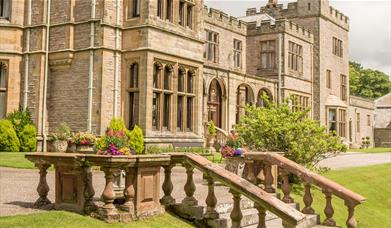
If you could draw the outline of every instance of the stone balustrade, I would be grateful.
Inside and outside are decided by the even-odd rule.
[[[304,192],[303,201],[305,206],[302,210],[302,213],[307,214],[314,214],[315,210],[312,208],[313,198],[311,192],[311,186],[313,185],[319,187],[325,196],[325,204],[324,213],[326,217],[322,224],[328,226],[335,226],[336,224],[335,220],[333,219],[334,211],[332,203],[332,197],[335,196],[343,200],[348,210],[348,217],[346,221],[346,226],[349,228],[353,228],[357,226],[354,216],[354,208],[365,201],[364,197],[322,176],[310,171],[302,166],[288,159],[277,153],[267,152],[253,152],[245,154],[245,161],[252,165],[247,166],[248,171],[247,178],[256,184],[262,181],[262,188],[267,192],[271,193],[275,192],[273,185],[273,180],[276,180],[271,175],[271,166],[277,166],[281,177],[281,189],[283,193],[282,201],[286,203],[293,203],[293,199],[290,195],[292,189],[292,185],[289,181],[289,174],[297,175],[304,186]],[[254,176],[261,176],[260,173],[263,173],[261,180],[255,180]],[[254,166],[258,166],[258,171],[254,171]]]
[[[232,221],[232,227],[240,227],[241,221],[243,217],[241,210],[240,203],[242,195],[254,202],[254,205],[258,212],[259,220],[259,227],[265,227],[265,221],[266,211],[270,211],[282,219],[285,227],[296,227],[305,220],[305,215],[289,206],[252,183],[198,155],[189,153],[172,153],[171,156],[171,164],[165,167],[165,179],[162,187],[165,194],[161,200],[165,207],[172,210],[181,217],[195,219],[202,223],[203,226],[212,227],[221,227],[219,219],[219,215],[216,211],[216,207],[218,200],[214,192],[215,183],[218,182],[224,186],[229,187],[229,191],[233,199],[233,206],[230,217]],[[184,188],[186,195],[181,204],[176,204],[171,194],[173,185],[170,174],[173,166],[178,164],[182,165],[186,169],[187,179]],[[204,175],[208,185],[208,193],[205,201],[206,205],[206,209],[203,215],[191,217],[192,213],[199,207],[197,201],[194,197],[194,192],[197,190],[193,180],[193,169],[201,171]]]

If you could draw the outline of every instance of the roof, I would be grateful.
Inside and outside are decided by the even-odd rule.
[[[344,102],[338,97],[334,95],[329,95],[327,98],[326,102],[326,106],[332,106],[343,107],[347,107],[347,104]]]
[[[238,19],[248,23],[251,22],[256,22],[258,27],[262,21],[270,21],[274,23],[275,22],[275,18],[274,18],[268,14],[264,13],[262,14],[258,14],[247,16],[239,17]]]
[[[381,97],[376,99],[375,102],[375,107],[391,107],[391,93],[389,93]]]

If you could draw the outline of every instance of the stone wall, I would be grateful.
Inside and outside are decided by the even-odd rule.
[[[358,97],[350,96],[350,101],[349,99],[350,104],[348,108],[348,138],[350,143],[354,145],[362,145],[363,138],[369,137],[370,139],[371,146],[373,146],[374,142],[373,123],[374,125],[374,105],[372,101]]]

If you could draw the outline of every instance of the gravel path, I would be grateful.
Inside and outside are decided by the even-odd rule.
[[[29,169],[17,169],[0,167],[0,216],[3,216],[43,212],[44,210],[33,209],[33,204],[38,197],[36,189],[39,179],[38,170]],[[338,169],[350,167],[371,165],[391,162],[391,153],[368,154],[358,153],[347,153],[326,159],[319,164],[333,169]],[[175,167],[172,173],[172,177],[174,188],[172,195],[176,197],[178,203],[185,197],[183,187],[186,181],[186,176],[185,169],[181,167]],[[194,180],[197,188],[195,195],[200,205],[205,205],[205,199],[207,195],[207,184],[202,178],[202,173],[196,170],[194,172]],[[94,171],[93,178],[93,183],[96,194],[95,195],[97,201],[103,190],[105,180],[102,172],[98,171]],[[219,185],[215,190],[216,194],[219,198],[219,203],[225,203],[232,202],[231,194],[228,193],[228,188]],[[48,197],[54,203],[54,171],[48,171],[47,179],[50,189]],[[161,172],[161,183],[164,179],[163,172]]]
[[[391,163],[391,153],[362,153],[352,152],[349,152],[328,158],[324,160],[319,163],[319,166],[323,167],[327,167],[333,169],[341,169],[345,168],[354,167],[374,165],[378,164]]]

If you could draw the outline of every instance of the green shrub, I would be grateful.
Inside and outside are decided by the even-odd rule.
[[[216,135],[217,131],[214,123],[211,119],[211,121],[209,121],[208,130],[209,135]]]
[[[285,157],[294,161],[311,169],[315,169],[317,163],[328,156],[329,153],[334,153],[340,151],[346,151],[346,147],[341,143],[341,139],[326,132],[326,128],[321,126],[317,121],[307,118],[309,110],[292,112],[287,100],[279,105],[272,103],[268,104],[267,108],[250,106],[246,107],[246,115],[242,117],[239,122],[235,127],[240,136],[247,147],[252,150],[265,151],[276,151],[285,152]]]
[[[8,114],[6,118],[8,120],[12,123],[13,127],[18,135],[19,135],[27,125],[33,124],[30,112],[27,110],[20,109],[18,110],[17,110]]]
[[[126,127],[123,119],[121,118],[112,118],[110,122],[109,127],[110,128],[114,131],[119,131],[123,129],[126,129]]]
[[[19,135],[20,147],[20,151],[25,152],[29,152],[36,151],[36,146],[37,142],[36,137],[36,129],[34,125],[30,124],[28,126],[27,124]]]
[[[136,154],[142,154],[144,151],[144,139],[142,129],[136,125],[135,125],[134,129],[129,133],[129,145],[130,149],[134,150]]]
[[[0,151],[13,152],[17,152],[19,151],[20,143],[14,128],[11,121],[7,120],[0,120]]]

